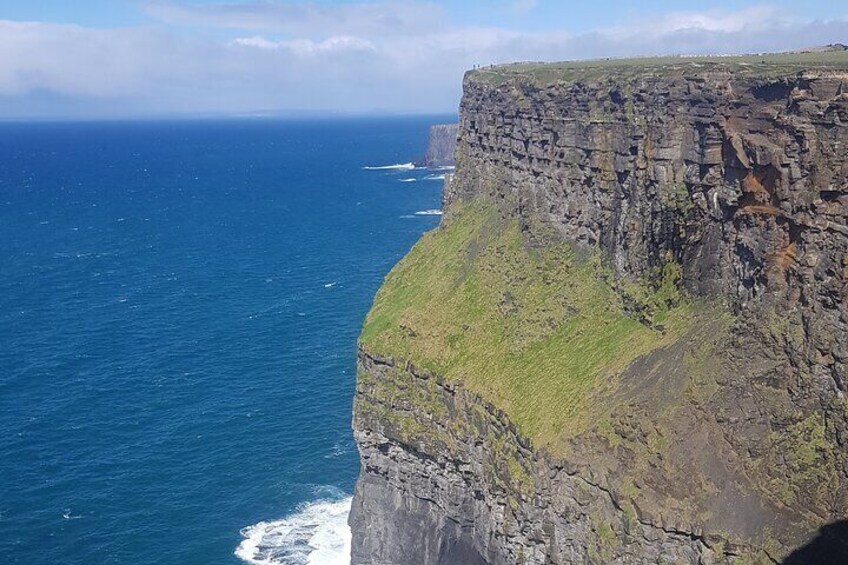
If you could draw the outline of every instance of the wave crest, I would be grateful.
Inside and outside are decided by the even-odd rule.
[[[391,165],[375,166],[366,166],[362,168],[365,170],[412,170],[416,169],[415,163],[410,162],[409,163],[395,164]]]

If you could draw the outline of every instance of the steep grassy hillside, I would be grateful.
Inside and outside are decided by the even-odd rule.
[[[426,235],[388,276],[368,317],[360,340],[365,348],[380,354],[401,358],[467,387],[506,411],[521,431],[539,446],[553,447],[560,436],[592,411],[586,400],[591,390],[610,386],[610,380],[641,355],[674,342],[697,320],[696,308],[676,291],[674,264],[668,264],[651,285],[646,281],[616,290],[611,286],[612,277],[602,268],[596,255],[578,258],[567,244],[540,249],[526,247],[516,220],[504,221],[494,206],[477,201],[458,207],[442,227]],[[625,312],[620,293],[626,293],[629,312]]]

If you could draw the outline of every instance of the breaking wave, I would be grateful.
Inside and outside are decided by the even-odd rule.
[[[441,215],[443,214],[442,210],[434,209],[431,209],[427,210],[419,211],[415,212],[415,215],[420,216]]]
[[[235,551],[235,555],[242,560],[253,565],[350,565],[351,533],[347,521],[351,506],[352,498],[333,501],[321,500],[303,505],[294,513],[280,520],[261,522],[243,529],[241,533],[244,539]]]
[[[415,163],[410,162],[408,163],[398,164],[378,166],[366,166],[362,168],[365,170],[412,170],[416,169]]]

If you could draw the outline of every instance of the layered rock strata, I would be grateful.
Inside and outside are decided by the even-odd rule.
[[[351,515],[354,564],[559,563],[685,563],[780,562],[824,527],[848,519],[848,411],[845,367],[848,344],[848,56],[831,54],[823,61],[786,59],[604,63],[582,67],[518,65],[471,72],[465,78],[456,153],[457,169],[443,196],[448,211],[482,200],[496,206],[504,222],[516,221],[529,254],[567,243],[578,257],[600,254],[599,282],[615,291],[621,312],[662,336],[671,331],[629,285],[636,280],[659,289],[665,273],[675,272],[674,282],[697,307],[696,321],[623,366],[608,363],[579,402],[582,417],[565,417],[555,436],[537,431],[508,395],[490,395],[472,379],[420,368],[423,357],[410,358],[429,329],[400,322],[409,347],[380,350],[390,340],[362,339],[353,425],[363,464]],[[480,237],[468,242],[465,261],[476,261]],[[505,293],[501,306],[508,316],[512,294]],[[402,311],[399,320],[418,320],[412,311]],[[392,299],[391,284],[382,300]]]

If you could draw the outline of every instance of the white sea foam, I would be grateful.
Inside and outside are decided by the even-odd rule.
[[[434,209],[431,209],[427,210],[419,211],[415,212],[415,215],[420,216],[426,216],[437,215],[439,216],[443,214],[442,210]]]
[[[439,166],[437,167],[429,167],[428,170],[437,171],[451,171],[455,170],[455,166]]]
[[[424,180],[445,180],[446,177],[444,173],[439,175],[430,175],[426,176]]]
[[[416,167],[414,163],[410,162],[408,163],[398,164],[379,166],[366,166],[362,168],[365,170],[414,170]]]
[[[303,506],[295,513],[281,520],[263,522],[244,528],[241,532],[244,539],[235,551],[236,556],[247,563],[255,565],[350,565],[351,533],[347,521],[352,499],[346,498],[338,501],[319,500]]]
[[[412,182],[417,182],[418,179],[414,178],[402,178],[404,179],[399,179],[399,182],[409,183]]]

